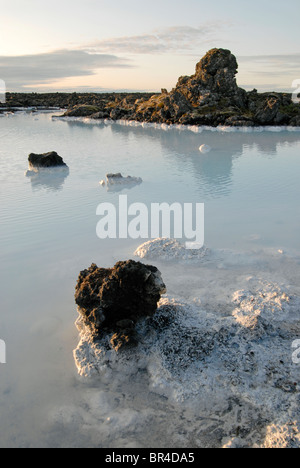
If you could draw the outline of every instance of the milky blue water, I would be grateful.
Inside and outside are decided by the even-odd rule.
[[[50,113],[28,114],[0,117],[0,197],[1,215],[0,238],[0,272],[1,296],[0,339],[5,340],[7,349],[7,364],[0,364],[0,446],[90,445],[80,433],[74,440],[63,426],[51,425],[51,414],[57,406],[64,405],[72,398],[75,402],[85,389],[85,383],[78,382],[72,354],[78,340],[78,334],[74,326],[76,315],[74,289],[79,272],[94,262],[103,267],[111,266],[118,260],[132,257],[134,249],[145,240],[99,240],[96,235],[98,203],[111,202],[117,206],[120,192],[109,192],[98,183],[110,171],[143,178],[143,184],[120,193],[128,195],[128,203],[141,202],[149,206],[154,202],[205,203],[205,243],[209,248],[242,251],[269,249],[300,254],[300,183],[300,132],[275,132],[235,133],[204,131],[200,134],[186,131],[99,124],[95,125],[80,122],[53,120]],[[25,178],[28,153],[43,153],[55,150],[69,166],[69,173],[39,174]],[[201,154],[198,147],[207,143],[212,149],[210,153]]]

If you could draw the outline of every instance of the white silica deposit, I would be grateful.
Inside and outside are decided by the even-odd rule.
[[[204,144],[199,147],[199,151],[204,154],[210,153],[209,152],[213,149],[208,145]]]
[[[198,260],[208,256],[210,251],[205,246],[200,249],[192,250],[186,249],[184,245],[174,239],[164,238],[159,238],[147,242],[138,247],[138,248],[135,252],[135,256],[139,257],[142,259],[150,259],[173,260],[183,261],[190,260]]]
[[[293,364],[291,347],[294,340],[300,336],[300,324],[299,315],[300,301],[299,292],[294,292],[289,286],[255,276],[231,278],[226,285],[230,293],[226,295],[215,288],[211,278],[218,273],[207,272],[207,278],[203,277],[203,283],[211,283],[209,304],[195,298],[185,301],[165,295],[161,300],[155,316],[141,320],[137,326],[139,339],[137,347],[119,352],[114,351],[105,337],[95,340],[80,318],[76,323],[80,334],[80,342],[74,353],[75,362],[80,376],[86,378],[101,376],[101,382],[113,382],[115,387],[134,386],[136,381],[143,385],[143,393],[148,395],[147,400],[155,394],[168,400],[170,405],[192,409],[194,416],[190,424],[190,431],[197,434],[197,444],[204,446],[209,436],[209,446],[230,447],[300,447],[299,422],[299,389],[300,367]],[[174,255],[176,242],[161,240],[154,243],[156,247],[155,256],[161,250],[161,264],[172,256],[186,262],[186,269],[193,264],[178,245],[178,256]],[[145,245],[136,251],[143,252],[142,258],[147,258]],[[199,266],[204,258],[198,258]]]

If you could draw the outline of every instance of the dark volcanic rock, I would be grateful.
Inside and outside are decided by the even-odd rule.
[[[114,268],[110,269],[99,268],[94,264],[88,269],[81,272],[76,287],[75,300],[86,325],[90,327],[95,335],[106,333],[110,336],[110,341],[113,348],[118,350],[125,345],[135,344],[135,325],[140,318],[153,315],[157,309],[157,306],[162,294],[166,292],[166,288],[162,280],[161,275],[156,267],[129,260],[117,263]]]
[[[219,103],[219,107],[229,106],[234,104],[243,107],[246,103],[246,92],[237,86],[236,77],[238,66],[236,58],[229,50],[221,49],[211,49],[200,61],[196,66],[196,73],[192,76],[179,79],[177,86],[171,93],[180,92],[195,106],[209,105],[214,106]]]
[[[98,107],[90,105],[79,105],[65,112],[64,116],[69,117],[86,117],[90,116],[99,112],[100,110]]]
[[[255,115],[255,120],[259,123],[263,125],[266,125],[272,123],[276,118],[278,114],[280,106],[280,100],[276,97],[269,97],[271,98],[267,98],[264,102],[262,102],[257,111]]]
[[[32,167],[41,168],[47,168],[63,166],[61,167],[67,167],[62,158],[55,152],[48,152],[50,153],[41,154],[37,154],[31,153],[28,158],[29,163]]]
[[[221,49],[213,49],[204,56],[196,66],[196,71],[195,78],[203,87],[208,89],[212,92],[228,95],[236,93],[238,89],[235,76],[236,76],[238,69],[238,64],[236,58],[229,50]]]

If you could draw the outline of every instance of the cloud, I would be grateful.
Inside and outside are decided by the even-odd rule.
[[[175,26],[162,29],[158,29],[149,34],[141,35],[120,37],[96,41],[85,46],[85,50],[104,52],[111,52],[137,54],[152,54],[175,53],[179,53],[196,50],[202,45],[216,40],[215,36],[226,23],[209,23],[196,28],[187,26]]]
[[[248,82],[252,81],[253,87],[257,88],[261,91],[268,91],[271,89],[280,92],[293,92],[292,85],[293,81],[300,78],[300,54],[294,54],[263,55],[243,56],[238,57],[240,68],[247,77]]]
[[[32,55],[12,56],[0,56],[0,79],[5,80],[8,90],[20,91],[32,89],[48,85],[52,86],[66,78],[75,77],[81,77],[95,75],[100,68],[134,68],[133,62],[128,59],[128,54],[175,54],[195,52],[199,55],[199,48],[203,49],[204,44],[214,40],[213,36],[227,23],[221,23],[208,23],[199,27],[181,26],[175,26],[156,30],[148,34],[115,38],[102,40],[80,46]]]
[[[22,90],[29,86],[40,85],[54,83],[65,78],[74,77],[80,77],[94,75],[96,71],[101,68],[131,68],[132,66],[128,60],[113,55],[92,53],[84,50],[58,50],[56,51],[34,55],[12,56],[0,56],[0,78],[6,82],[7,89]]]
[[[238,60],[241,66],[247,69],[248,74],[252,74],[258,76],[278,77],[279,76],[286,80],[290,81],[294,79],[300,78],[300,54],[287,54],[285,55],[268,55],[246,56],[238,57]]]
[[[280,55],[264,55],[242,56],[239,57],[239,61],[242,63],[246,63],[250,62],[254,64],[261,65],[261,63],[265,67],[273,67],[280,71],[288,69],[292,70],[293,69],[300,69],[300,54],[282,54]]]

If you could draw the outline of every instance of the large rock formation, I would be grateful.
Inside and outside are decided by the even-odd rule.
[[[236,77],[238,66],[237,61],[233,54],[228,50],[220,49],[213,49],[206,54],[196,66],[195,74],[191,76],[184,76],[180,77],[175,88],[169,94],[166,90],[162,90],[162,94],[158,96],[153,96],[148,102],[137,103],[134,119],[156,122],[191,124],[200,124],[216,125],[220,123],[224,123],[226,119],[236,113],[237,108],[242,110],[247,104],[247,93],[237,86]]]
[[[236,58],[229,50],[219,49],[212,49],[199,62],[196,67],[196,72],[195,76],[203,86],[211,91],[228,95],[235,93],[237,90],[237,86],[235,78],[238,68],[238,64]]]
[[[300,122],[300,105],[292,102],[292,94],[282,93],[268,93],[260,94],[255,90],[248,92],[238,87],[236,80],[238,65],[236,58],[229,50],[215,48],[209,51],[198,63],[194,75],[180,77],[176,86],[169,94],[164,88],[160,94],[156,94],[149,98],[143,97],[134,100],[133,96],[116,98],[100,107],[98,112],[90,112],[90,117],[97,119],[108,118],[112,120],[118,120],[122,119],[156,123],[202,125],[216,126],[220,125],[235,126],[286,125],[298,126]],[[78,115],[87,116],[88,108],[83,108],[82,115],[79,107],[67,112],[66,116]]]
[[[109,336],[112,347],[118,351],[122,346],[135,344],[135,325],[140,318],[153,315],[157,309],[157,305],[161,297],[166,291],[166,287],[163,282],[160,273],[156,267],[129,260],[117,263],[114,268],[109,269],[99,268],[94,264],[88,269],[81,272],[77,284],[75,298],[79,312],[85,323],[96,337],[104,333]]]

